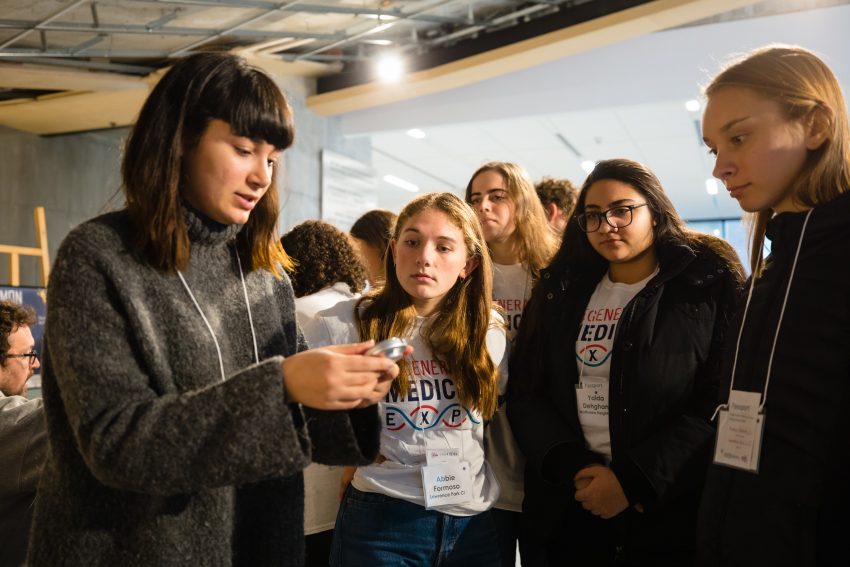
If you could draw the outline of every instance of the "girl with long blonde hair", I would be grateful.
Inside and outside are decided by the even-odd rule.
[[[344,493],[334,535],[331,565],[368,565],[429,564],[439,555],[448,564],[498,565],[494,525],[488,511],[498,497],[500,487],[484,457],[484,421],[492,418],[507,378],[507,339],[498,315],[491,308],[492,280],[490,261],[483,235],[474,213],[460,198],[449,193],[431,193],[415,199],[402,210],[395,225],[385,262],[386,284],[360,300],[345,302],[318,314],[315,324],[323,327],[331,344],[359,337],[380,341],[392,337],[405,338],[413,347],[413,355],[399,364],[401,372],[379,408],[382,421],[381,453],[375,464],[357,469]]]
[[[704,141],[716,158],[714,172],[743,210],[755,216],[751,258],[752,275],[746,300],[733,323],[723,368],[714,465],[710,468],[700,515],[700,557],[702,564],[820,565],[832,563],[844,553],[850,492],[846,478],[850,457],[850,381],[850,303],[847,298],[850,275],[850,250],[846,238],[850,225],[850,131],[844,97],[834,73],[812,52],[793,46],[770,46],[753,51],[721,71],[706,88],[707,104],[703,120]],[[753,429],[754,435],[733,439],[727,424],[734,422]],[[764,238],[771,240],[770,255],[762,259]],[[754,410],[743,416],[738,409],[747,405]],[[746,447],[744,454],[733,447]]]
[[[521,165],[505,162],[490,162],[484,164],[472,175],[466,189],[466,201],[475,209],[493,260],[493,299],[505,312],[509,339],[513,340],[516,335],[525,305],[542,269],[548,264],[557,249],[557,237],[550,227],[544,210],[531,179]],[[516,560],[517,543],[523,555],[525,538],[522,534],[523,469],[524,461],[512,434],[505,412],[499,411],[487,431],[487,454],[499,480],[502,491],[493,513],[497,528],[503,565],[512,567]]]

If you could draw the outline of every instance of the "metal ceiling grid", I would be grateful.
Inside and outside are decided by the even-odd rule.
[[[0,6],[0,60],[54,65],[57,59],[65,60],[64,65],[90,68],[93,61],[102,69],[109,69],[109,64],[136,64],[146,67],[161,67],[170,60],[203,49],[255,48],[287,60],[337,63],[327,71],[338,70],[341,62],[367,60],[384,47],[404,51],[421,51],[459,42],[485,32],[517,24],[592,0],[530,0],[521,2],[506,0],[343,0],[274,2],[257,0],[44,0],[34,2],[11,0]],[[127,68],[115,67],[116,72],[127,72]]]

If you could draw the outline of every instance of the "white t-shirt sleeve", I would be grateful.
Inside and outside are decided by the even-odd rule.
[[[339,302],[335,305],[316,314],[302,325],[302,332],[312,349],[324,346],[344,344],[360,342],[354,316],[354,312],[357,302],[357,297],[349,300]]]
[[[510,348],[505,331],[503,319],[496,311],[492,311],[492,316],[491,325],[486,335],[485,339],[486,347],[495,366],[496,364],[499,374],[499,391],[500,395],[504,395],[507,386],[509,353]]]

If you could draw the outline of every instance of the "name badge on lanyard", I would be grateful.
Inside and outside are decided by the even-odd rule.
[[[421,470],[426,509],[449,504],[463,504],[472,501],[472,485],[469,462],[459,461],[459,453],[458,449],[436,450],[429,449],[426,453],[427,465],[422,467]]]
[[[576,394],[578,410],[581,422],[586,425],[590,425],[600,427],[608,427],[609,421],[609,404],[608,400],[609,386],[607,383],[599,383],[595,384],[585,383],[576,384]]]
[[[734,389],[736,372],[741,340],[755,285],[755,274],[751,279],[735,350],[731,375],[728,403],[717,407],[714,415],[719,417],[713,463],[751,472],[758,473],[764,426],[764,408],[766,404],[775,352],[805,233],[813,209],[810,208],[804,220],[780,310],[767,367],[763,394],[758,392],[748,392]]]
[[[714,463],[752,472],[758,472],[761,445],[764,423],[764,415],[760,408],[761,394],[757,392],[748,392],[732,389],[727,406],[718,410],[719,417],[714,455]]]

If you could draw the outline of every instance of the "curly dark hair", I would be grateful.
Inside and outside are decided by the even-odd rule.
[[[558,208],[562,210],[565,216],[569,217],[572,213],[575,206],[578,194],[578,189],[568,179],[558,179],[550,177],[544,177],[535,184],[536,191],[544,208],[551,203],[555,203]]]
[[[2,352],[0,352],[0,364],[5,365],[5,356],[8,352],[10,347],[8,340],[9,335],[22,326],[30,326],[35,324],[36,320],[35,312],[33,308],[26,305],[22,305],[9,301],[0,301],[0,348],[2,348]]]
[[[300,297],[315,293],[338,282],[347,283],[353,292],[359,292],[365,286],[366,276],[365,269],[346,234],[332,225],[322,221],[311,220],[299,224],[282,237],[281,242],[287,254],[297,262],[295,269],[290,273],[295,296]]]

